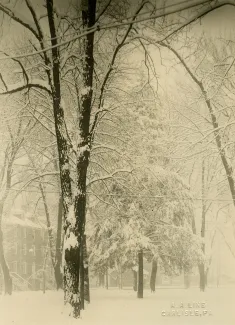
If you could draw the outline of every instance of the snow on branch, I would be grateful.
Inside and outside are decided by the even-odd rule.
[[[44,177],[49,176],[55,176],[59,175],[59,172],[47,172],[36,176],[32,178],[26,183],[24,185],[20,190],[21,191],[25,189],[27,187],[33,182]]]
[[[51,91],[50,87],[47,82],[44,81],[40,79],[34,79],[34,78],[31,80],[29,79],[28,83],[25,84],[23,81],[10,85],[6,85],[6,83],[3,79],[1,75],[1,80],[2,80],[4,85],[6,89],[6,91],[1,92],[0,95],[5,95],[12,94],[23,91],[24,90],[28,90],[36,88],[39,89],[46,91],[47,93],[51,95]]]
[[[21,13],[15,10],[14,10],[13,6],[11,9],[10,7],[6,5],[0,4],[0,10],[16,22],[23,26],[24,27],[28,30],[38,39],[39,35],[38,37],[37,31],[34,28],[33,24]]]
[[[219,1],[212,4],[211,0],[205,0],[197,1],[191,0],[190,2],[184,1],[181,3],[177,3],[160,8],[156,10],[156,14],[137,19],[133,22],[133,16],[130,20],[130,17],[121,22],[118,22],[101,25],[97,23],[91,28],[80,34],[70,39],[42,49],[37,51],[32,52],[27,54],[14,56],[8,58],[4,57],[0,57],[0,60],[12,59],[13,58],[19,59],[20,58],[29,57],[44,53],[50,51],[55,48],[63,46],[75,41],[88,35],[96,32],[102,30],[107,30],[132,24],[135,24],[163,17],[185,10],[200,6],[204,4],[208,4],[208,7],[203,7],[201,11],[195,15],[192,19],[180,27],[182,28],[194,21],[217,9],[227,5],[235,6],[235,2],[233,0],[229,0]],[[4,12],[13,19],[32,31],[38,40],[39,36],[32,26],[24,22],[21,23],[20,19],[16,20],[16,17],[10,15],[7,11],[5,12],[2,5],[0,5],[0,10]],[[177,31],[181,29],[178,27]],[[168,37],[172,35],[168,35]]]
[[[108,180],[109,179],[113,179],[115,176],[116,175],[120,173],[127,173],[129,174],[133,172],[133,170],[121,169],[115,171],[109,175],[104,176],[99,178],[96,178],[90,181],[87,185],[87,187],[88,187],[95,183],[95,182]]]

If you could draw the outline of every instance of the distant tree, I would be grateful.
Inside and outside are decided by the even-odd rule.
[[[112,205],[106,208],[107,218],[102,213],[102,218],[96,217],[96,222],[91,226],[92,230],[89,247],[90,253],[90,261],[93,271],[97,273],[104,272],[107,263],[111,268],[120,264],[122,272],[135,266],[139,266],[140,276],[142,273],[143,265],[142,260],[144,254],[148,259],[158,257],[163,268],[167,274],[176,274],[181,273],[183,269],[189,269],[199,261],[203,260],[203,255],[200,246],[201,244],[197,237],[193,235],[191,226],[193,210],[192,211],[190,193],[187,187],[177,175],[171,172],[158,168],[155,172],[151,169],[148,174],[148,169],[136,172],[134,171],[125,178],[125,185],[121,186],[114,183],[112,186],[112,195],[115,197],[116,207]],[[142,298],[142,285],[143,279],[139,276],[140,286],[138,296]],[[151,280],[151,285],[153,289],[157,273],[154,270]],[[99,213],[99,207],[96,207],[96,213]]]
[[[27,134],[34,127],[35,123],[32,119],[28,118],[24,119],[23,117],[13,123],[8,121],[6,118],[5,122],[7,124],[1,127],[5,129],[4,138],[5,139],[1,139],[2,145],[1,155],[3,159],[3,163],[1,167],[0,176],[0,263],[4,279],[5,289],[5,293],[11,295],[12,293],[12,280],[7,262],[5,258],[4,249],[4,241],[2,228],[2,224],[4,213],[6,203],[8,199],[14,200],[13,193],[9,193],[14,190],[19,183],[22,183],[22,177],[23,176],[19,177],[16,165],[17,159],[21,158],[22,154],[22,148],[27,138]],[[9,109],[9,113],[12,111]],[[3,117],[5,115],[3,111]]]

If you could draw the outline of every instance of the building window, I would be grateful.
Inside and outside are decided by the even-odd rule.
[[[17,261],[14,261],[12,264],[12,272],[17,273]]]
[[[32,265],[32,274],[33,276],[36,272],[36,266],[34,262]]]
[[[32,245],[32,248],[30,250],[33,256],[36,256],[36,252],[35,245]]]
[[[42,246],[41,248],[41,252],[43,259],[46,251],[44,246]]]
[[[17,226],[15,226],[14,229],[14,238],[17,239]]]
[[[26,262],[23,262],[22,266],[22,270],[23,274],[27,274],[27,266]]]
[[[27,247],[26,249],[26,244],[23,244],[23,255],[26,255],[26,251]]]
[[[14,253],[16,256],[18,252],[18,248],[17,250],[18,246],[17,243],[14,243]]]
[[[23,238],[26,239],[27,237],[27,228],[23,228]]]

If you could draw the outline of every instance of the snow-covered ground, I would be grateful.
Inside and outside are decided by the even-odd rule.
[[[106,289],[92,289],[91,294],[92,302],[82,314],[82,318],[78,320],[74,320],[67,316],[67,312],[63,306],[63,296],[62,292],[47,292],[44,294],[41,292],[25,292],[15,293],[11,297],[7,296],[0,296],[0,325],[75,325],[73,324],[95,325],[175,325],[179,324],[184,325],[191,325],[195,324],[206,325],[235,325],[235,307],[234,303],[235,293],[235,287],[221,287],[219,288],[210,288],[204,293],[199,292],[198,288],[192,288],[188,290],[180,289],[163,289],[157,288],[155,294],[151,294],[147,289],[144,293],[144,299],[136,299],[136,293],[131,290]],[[175,310],[182,316],[163,316],[162,313]],[[182,315],[187,310],[199,316]],[[193,309],[192,304],[198,304],[205,303],[205,305],[195,305]],[[175,307],[170,306],[174,303]]]

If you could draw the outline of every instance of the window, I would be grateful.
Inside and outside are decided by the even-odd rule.
[[[36,252],[35,245],[32,245],[32,247],[30,251],[31,251],[33,256],[36,256]]]
[[[14,243],[14,253],[16,256],[18,252],[18,248],[17,250],[18,246],[17,243]]]
[[[36,272],[36,266],[34,262],[32,265],[32,274],[33,276]]]
[[[17,261],[14,261],[12,264],[12,272],[17,273]]]
[[[22,266],[22,270],[23,274],[27,274],[27,266],[26,262],[23,262]]]
[[[27,228],[23,228],[23,238],[26,239],[27,237]]]
[[[23,244],[23,255],[26,255],[26,251],[27,247],[26,249],[26,244]]]
[[[17,237],[17,226],[14,226],[14,238],[16,241]]]
[[[43,259],[46,251],[44,246],[42,246],[41,248],[41,252]]]

